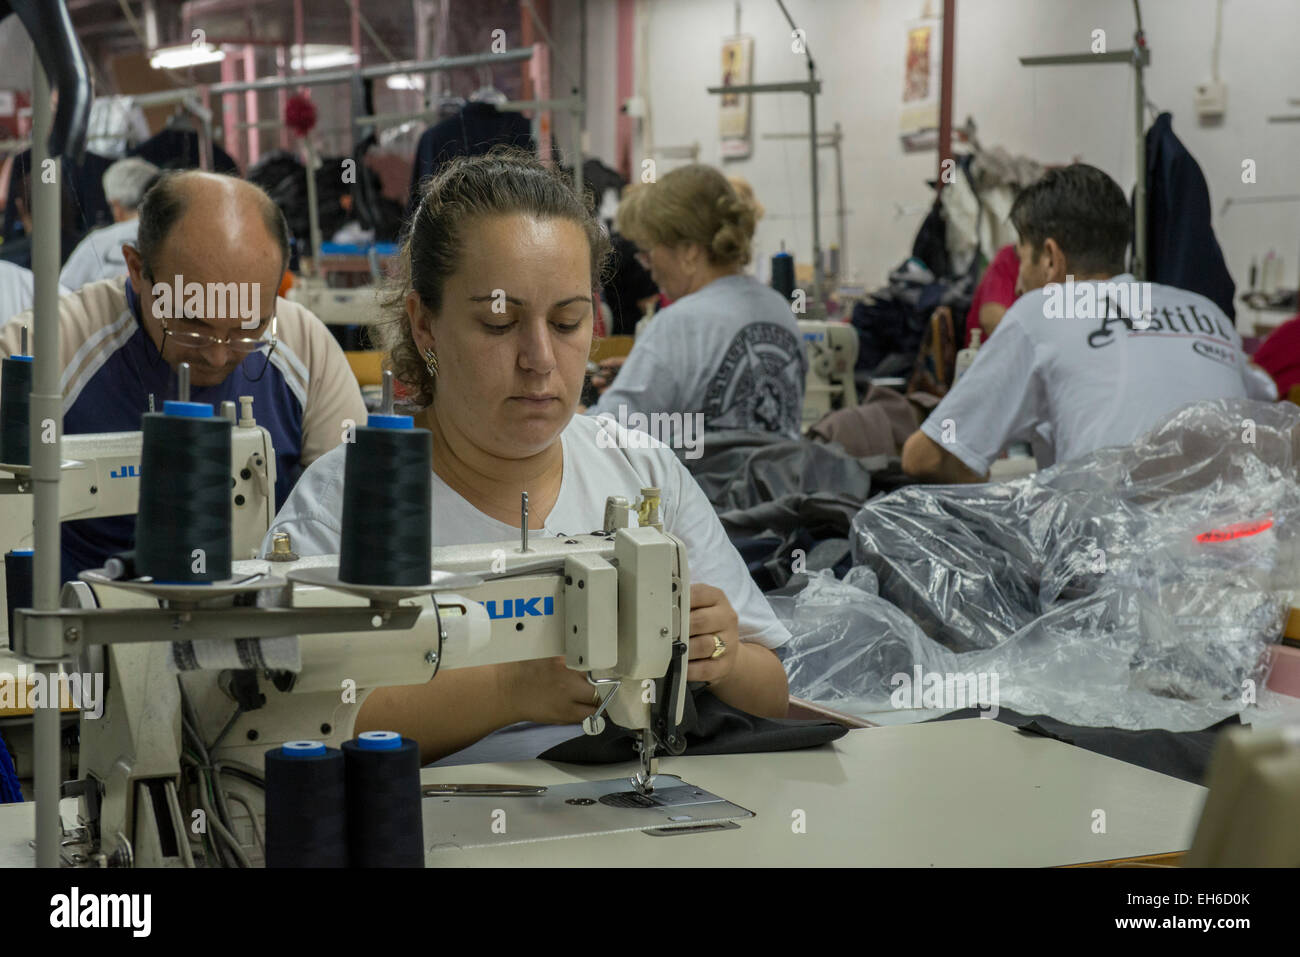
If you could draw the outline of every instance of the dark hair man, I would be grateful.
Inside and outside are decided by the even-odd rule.
[[[994,459],[1012,442],[1031,442],[1041,465],[1072,459],[1101,447],[1128,444],[1174,409],[1197,400],[1234,397],[1277,398],[1266,377],[1248,367],[1234,325],[1213,302],[1198,294],[1153,283],[1139,283],[1123,269],[1131,229],[1129,205],[1121,188],[1105,173],[1089,165],[1076,164],[1050,171],[1019,195],[1009,215],[1019,235],[1020,282],[1025,292],[1006,312],[995,335],[979,351],[974,363],[904,446],[902,464],[909,476],[939,482],[983,481]]]

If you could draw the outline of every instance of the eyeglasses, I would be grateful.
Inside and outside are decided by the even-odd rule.
[[[273,349],[277,341],[277,316],[273,313],[269,320],[266,332],[261,337],[253,338],[232,334],[222,337],[186,330],[169,328],[165,318],[160,318],[164,339],[169,337],[177,346],[197,349],[220,345],[238,353],[251,354],[263,346],[269,346]]]

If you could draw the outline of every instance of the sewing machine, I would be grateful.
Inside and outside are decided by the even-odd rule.
[[[323,277],[309,276],[298,276],[284,298],[302,305],[328,325],[370,325],[379,322],[382,318],[375,285],[368,285],[346,288],[328,286]]]
[[[852,325],[831,321],[801,320],[798,323],[808,358],[802,421],[804,432],[826,414],[836,409],[852,407],[858,403],[854,372],[859,346],[857,332]]]
[[[126,432],[65,435],[61,443],[63,461],[59,485],[60,521],[134,515],[138,507],[142,432]],[[256,424],[252,414],[253,397],[241,397],[241,414],[237,417],[232,401],[222,413],[233,422],[231,448],[232,556],[250,558],[258,554],[265,533],[275,514],[276,461],[269,432]],[[30,468],[10,467],[11,478],[0,478],[0,553],[32,547],[33,525]],[[0,560],[0,631],[8,633],[4,564]]]
[[[568,538],[434,548],[434,580],[428,589],[355,586],[337,581],[337,556],[295,557],[288,536],[275,538],[272,561],[236,562],[232,584],[211,585],[212,597],[193,595],[203,589],[115,582],[89,572],[64,587],[61,631],[84,637],[80,671],[108,673],[103,718],[81,722],[80,780],[64,792],[79,795],[84,822],[65,855],[73,863],[160,866],[188,863],[189,809],[181,813],[182,714],[206,744],[210,765],[243,770],[216,789],[246,810],[239,818],[248,838],[261,827],[262,792],[247,779],[261,772],[265,751],[287,741],[310,738],[335,746],[349,738],[366,695],[377,687],[426,683],[440,670],[561,656],[570,668],[586,673],[601,703],[582,730],[600,734],[606,718],[635,732],[641,767],[631,783],[643,795],[653,792],[658,753],[681,754],[689,614],[689,574],[685,544],[660,529],[657,491],[647,489],[638,505],[611,497],[602,531]],[[300,635],[301,670],[185,672],[179,684],[168,668],[172,640]],[[25,635],[32,619],[24,612],[15,626],[16,650],[32,652]]]

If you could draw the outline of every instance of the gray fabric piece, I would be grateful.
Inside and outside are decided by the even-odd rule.
[[[871,493],[873,475],[891,472],[898,477],[897,460],[882,456],[860,459],[851,456],[839,445],[789,440],[778,436],[729,431],[709,434],[699,459],[683,461],[717,511],[725,512],[765,505],[788,495],[802,495],[823,491],[862,504]]]

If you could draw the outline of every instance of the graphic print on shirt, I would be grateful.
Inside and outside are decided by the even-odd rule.
[[[721,363],[708,384],[704,404],[705,421],[709,430],[736,429],[750,431],[784,432],[797,429],[802,419],[802,391],[804,354],[799,339],[784,327],[771,323],[754,323],[744,327],[733,339]]]
[[[1130,338],[1147,337],[1192,339],[1191,349],[1197,355],[1231,367],[1237,367],[1237,351],[1229,335],[1215,316],[1198,312],[1194,304],[1190,303],[1144,311],[1139,320],[1133,321],[1112,299],[1107,299],[1100,326],[1087,335],[1088,345],[1095,349],[1103,348],[1115,341],[1115,336],[1122,326]]]

